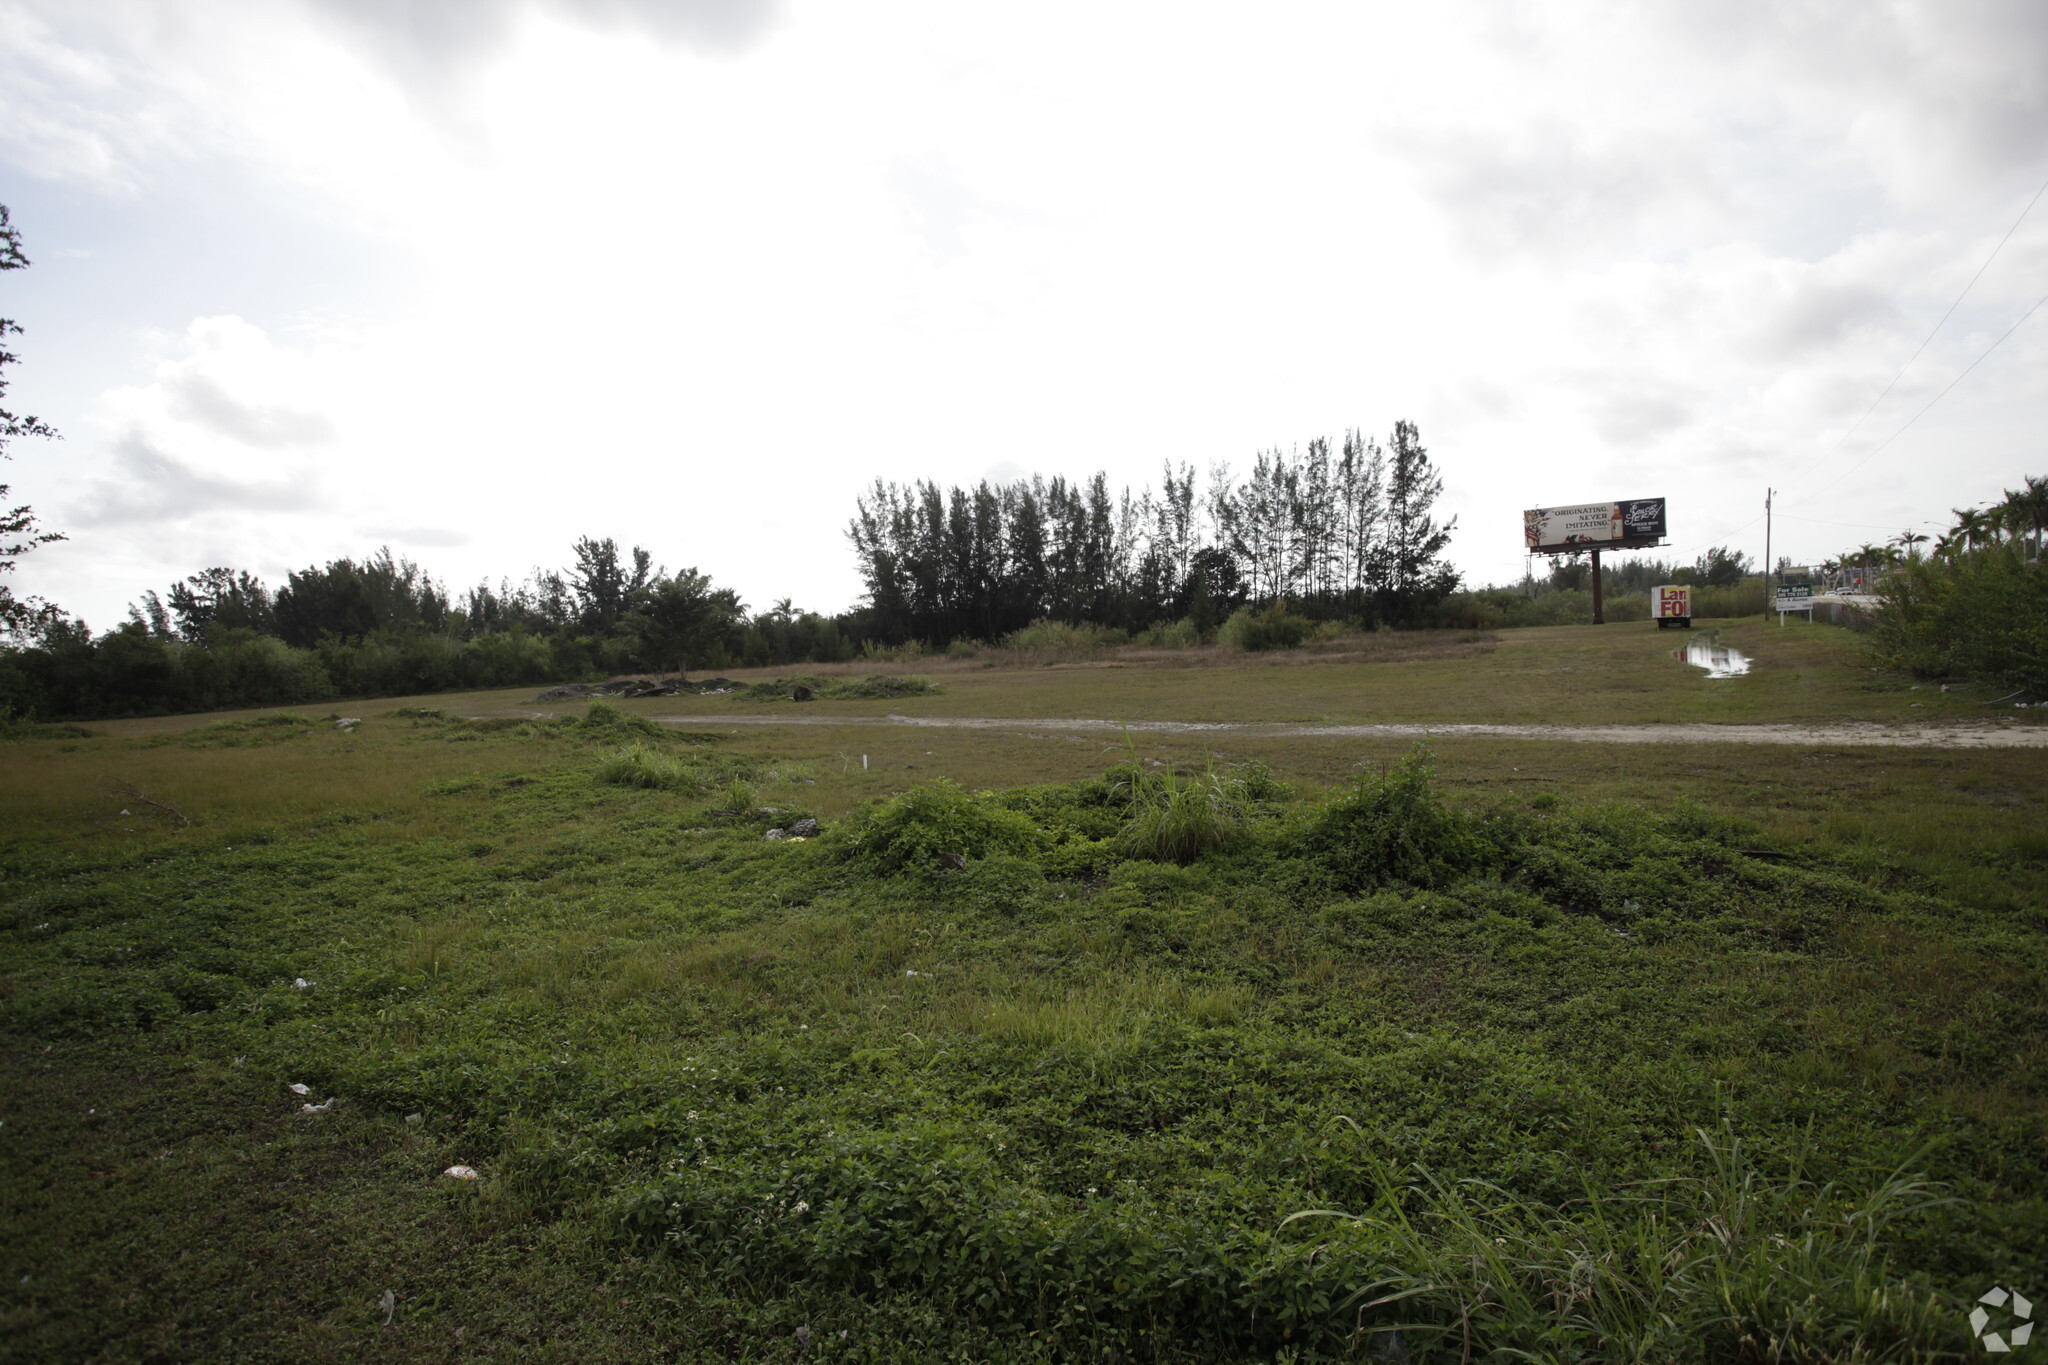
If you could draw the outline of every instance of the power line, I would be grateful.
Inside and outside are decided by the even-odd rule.
[[[1820,459],[1800,477],[1803,481],[1835,455],[1891,392],[1953,314],[2048,188],[2048,181],[2044,181],[2018,217],[1951,305],[1884,389],[1857,420]]]
[[[1987,348],[1924,406],[1875,448],[1828,483],[1815,490],[1809,496],[1817,496],[1841,481],[1890,445],[1974,369],[2048,301],[2048,295],[2044,295],[2004,333]]]
[[[1873,529],[1887,531],[1895,531],[1899,529],[1895,526],[1864,523],[1852,523],[1797,516],[1792,514],[1782,512],[1777,514],[1787,519],[1823,525],[1848,527],[1858,529]],[[1931,521],[1921,521],[1920,525],[1932,525],[1937,523]]]

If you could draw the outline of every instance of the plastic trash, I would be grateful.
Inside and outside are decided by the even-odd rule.
[[[291,1092],[302,1097],[309,1095],[311,1092],[311,1087],[304,1083],[291,1083],[287,1087]]]
[[[447,1168],[443,1175],[461,1180],[473,1180],[479,1178],[479,1172],[468,1166],[459,1164]]]
[[[326,1101],[320,1104],[306,1103],[301,1106],[301,1112],[315,1114],[328,1112],[336,1100],[331,1097]]]
[[[385,1311],[384,1327],[392,1325],[395,1315],[396,1298],[394,1291],[387,1289],[382,1294],[379,1305]]]
[[[303,977],[296,977],[292,983],[294,989],[303,990],[311,988],[314,983]]]

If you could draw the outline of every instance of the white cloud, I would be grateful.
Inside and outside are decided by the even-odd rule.
[[[312,484],[295,480],[243,481],[205,470],[156,446],[141,431],[127,430],[111,446],[113,468],[109,476],[96,481],[84,501],[72,511],[72,520],[85,527],[146,526],[171,532],[190,520],[235,517],[241,514],[302,511],[317,505],[318,495]]]

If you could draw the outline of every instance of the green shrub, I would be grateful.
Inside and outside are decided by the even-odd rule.
[[[1243,797],[1250,802],[1277,803],[1289,800],[1296,794],[1292,785],[1276,778],[1267,764],[1260,760],[1252,759],[1237,765],[1232,769],[1232,778],[1238,785]]]
[[[1202,644],[1201,631],[1191,618],[1184,617],[1174,622],[1158,624],[1142,631],[1132,637],[1132,643],[1142,647],[1160,649],[1192,649]]]
[[[1882,581],[1871,649],[1883,663],[1924,678],[1967,678],[2048,697],[2048,561],[2028,561],[2022,543],[2013,541],[1941,558],[1909,561]]]
[[[1483,865],[1488,849],[1466,817],[1448,807],[1432,789],[1433,763],[1425,747],[1419,749],[1384,773],[1364,775],[1355,789],[1331,802],[1312,818],[1303,838],[1304,852],[1334,873],[1343,887],[1353,891],[1395,882],[1438,887]]]
[[[881,873],[937,868],[942,854],[955,854],[971,860],[999,853],[1026,855],[1038,852],[1047,843],[1044,834],[1028,817],[1006,808],[990,793],[970,793],[943,777],[868,808],[857,819],[855,832],[848,846],[848,856],[870,870]]]
[[[1004,637],[1001,643],[1004,648],[1016,651],[1049,652],[1072,655],[1092,654],[1124,644],[1129,636],[1122,630],[1090,623],[1071,623],[1041,619]]]
[[[1316,622],[1288,610],[1284,601],[1276,601],[1261,609],[1242,607],[1232,614],[1218,631],[1218,642],[1229,648],[1246,652],[1257,652],[1298,647],[1316,631]]]

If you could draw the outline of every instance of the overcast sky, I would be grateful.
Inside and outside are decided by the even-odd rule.
[[[1781,488],[1775,550],[1805,561],[1992,499],[2048,463],[2048,307],[2021,325],[1901,435],[1893,435],[2048,293],[2048,198],[2024,219],[1925,350],[1914,354],[2048,178],[2048,6],[2034,0],[1322,5],[835,3],[711,0],[0,0],[0,189],[35,267],[0,277],[0,311],[24,324],[9,405],[55,423],[63,442],[18,441],[0,478],[69,539],[25,560],[16,582],[108,628],[142,591],[216,564],[264,576],[389,544],[454,587],[565,563],[578,535],[611,536],[737,588],[750,605],[844,609],[861,593],[842,528],[869,481],[1089,473],[1155,486],[1162,461],[1247,466],[1257,450],[1412,419],[1441,470],[1467,581],[1518,580],[1523,507],[1665,495],[1676,557],[1728,542],[1762,559],[1764,488]]]

